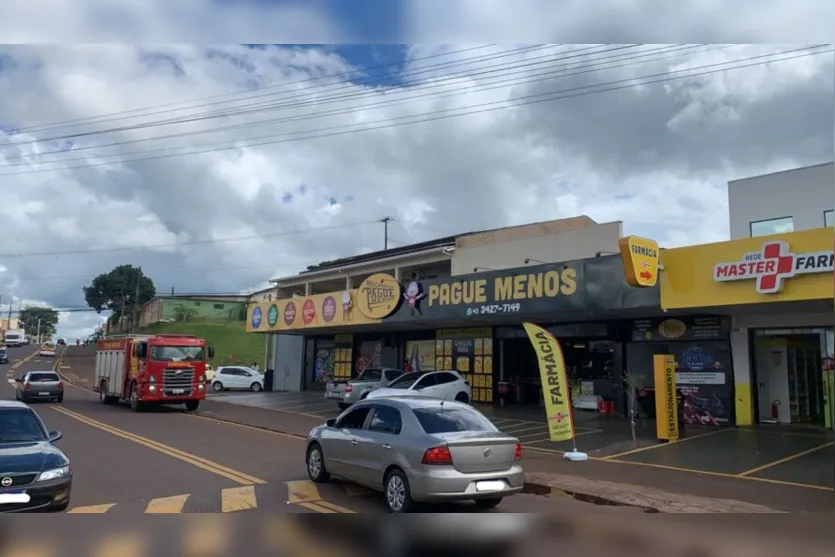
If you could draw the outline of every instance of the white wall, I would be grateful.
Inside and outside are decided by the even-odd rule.
[[[614,253],[618,252],[618,243],[622,233],[622,222],[612,222],[535,236],[466,247],[457,246],[452,259],[452,275],[460,275],[474,273],[474,268],[495,269],[505,269],[525,266],[525,259],[530,258],[539,261],[531,261],[530,265],[574,260],[593,257],[599,252]]]
[[[766,220],[790,216],[794,218],[794,230],[805,230],[824,227],[824,210],[832,210],[835,203],[835,196],[833,189],[835,182],[835,164],[829,163],[728,182],[728,190],[731,239],[745,238],[750,237],[750,222]]]

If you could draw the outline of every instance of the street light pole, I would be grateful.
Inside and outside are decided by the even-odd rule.
[[[41,322],[41,318],[38,318],[37,323],[36,341],[39,345],[41,342],[40,334]]]

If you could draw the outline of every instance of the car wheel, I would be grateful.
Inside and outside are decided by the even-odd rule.
[[[262,391],[262,387],[260,383],[256,382],[253,382],[250,387],[251,392],[258,392]]]
[[[64,400],[63,394],[62,394],[57,397],[56,397],[55,401],[58,403],[63,403],[63,398]]]
[[[474,501],[476,507],[480,509],[490,509],[494,508],[500,504],[503,499],[501,496],[496,498],[479,499]]]
[[[321,447],[318,443],[312,443],[309,447],[307,452],[306,463],[309,477],[313,482],[320,483],[326,482],[330,479],[330,475],[326,470],[324,457]]]
[[[461,392],[456,395],[455,400],[456,401],[464,403],[468,403],[469,401],[469,397],[465,392]]]
[[[223,386],[221,382],[217,381],[216,381],[212,383],[212,387],[213,391],[218,392],[219,392],[223,390]]]
[[[393,469],[387,475],[384,484],[384,493],[386,505],[390,513],[407,513],[411,512],[414,506],[414,502],[411,497],[408,480],[403,472],[398,469]]]

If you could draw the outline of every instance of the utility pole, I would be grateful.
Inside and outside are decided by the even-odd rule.
[[[41,328],[41,318],[38,318],[37,324],[36,343],[40,344],[41,342],[40,336],[41,336],[40,330]]]
[[[134,328],[138,326],[140,314],[140,309],[138,301],[139,301],[140,283],[142,275],[142,271],[141,267],[142,266],[138,267],[137,276],[133,301],[135,316],[131,328],[131,333],[135,333]]]
[[[394,220],[392,217],[385,217],[378,221],[384,224],[384,250],[388,250],[388,224]]]

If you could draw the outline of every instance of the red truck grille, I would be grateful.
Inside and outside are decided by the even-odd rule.
[[[193,387],[194,377],[194,368],[167,368],[163,370],[163,379],[162,383],[163,395],[168,396],[182,396],[191,395]]]

